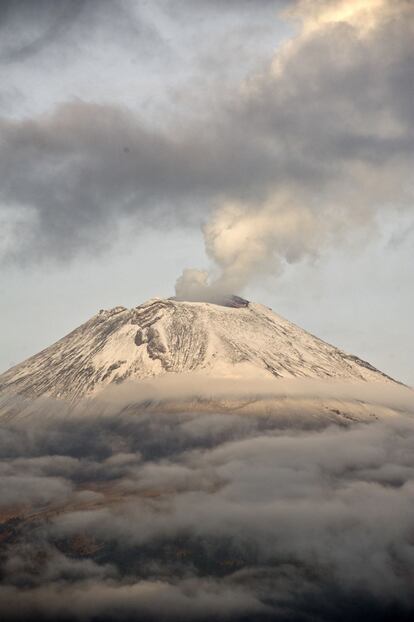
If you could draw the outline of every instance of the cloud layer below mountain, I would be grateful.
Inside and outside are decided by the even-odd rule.
[[[288,426],[278,416],[249,416],[236,413],[146,412],[135,405],[130,390],[104,410],[104,402],[90,402],[86,411],[76,413],[63,409],[59,414],[54,401],[33,402],[30,417],[1,419],[0,450],[0,505],[2,541],[0,607],[4,619],[127,620],[134,616],[144,620],[244,620],[313,621],[408,620],[413,613],[412,576],[414,565],[413,530],[414,493],[414,427],[408,393],[384,389],[377,401],[395,409],[393,414],[365,424],[349,420],[346,425]]]

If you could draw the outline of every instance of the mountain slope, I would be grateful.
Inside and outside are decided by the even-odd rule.
[[[8,390],[30,396],[48,395],[74,400],[97,392],[109,383],[156,376],[170,372],[178,373],[200,371],[208,376],[223,377],[296,377],[380,381],[391,380],[369,364],[318,339],[259,304],[250,303],[238,297],[230,297],[224,305],[180,301],[173,299],[153,299],[133,309],[118,307],[100,312],[61,340],[0,376],[0,391]]]

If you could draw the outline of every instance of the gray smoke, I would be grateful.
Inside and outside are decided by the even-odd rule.
[[[371,228],[380,214],[393,207],[412,207],[412,190],[409,180],[409,170],[413,163],[412,105],[408,102],[412,96],[414,48],[411,43],[414,30],[414,12],[411,3],[368,0],[359,3],[333,2],[297,2],[289,11],[301,21],[301,32],[277,52],[268,73],[247,85],[247,96],[238,107],[235,117],[250,138],[260,139],[262,153],[273,165],[261,191],[240,199],[234,196],[223,197],[203,229],[207,254],[215,266],[209,279],[195,270],[184,271],[177,284],[177,295],[191,297],[196,287],[198,299],[212,299],[224,293],[241,291],[252,278],[264,274],[278,274],[286,264],[317,256],[328,245],[341,243],[356,231]],[[386,42],[397,39],[402,43],[388,55]],[[252,170],[246,181],[246,187],[254,188],[256,169]]]

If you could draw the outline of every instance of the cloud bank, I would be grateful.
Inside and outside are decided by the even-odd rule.
[[[103,402],[90,402],[88,412],[58,412],[52,401],[35,404],[30,416],[0,420],[0,536],[2,540],[0,606],[3,620],[127,620],[137,616],[142,620],[260,620],[332,622],[354,620],[409,620],[413,613],[412,576],[414,565],[413,541],[414,463],[411,449],[414,438],[413,416],[401,412],[367,424],[324,425],[321,429],[282,425],[278,416],[247,416],[231,410],[225,414],[162,411],[150,413],[132,404],[127,410],[121,394],[104,415]],[[385,389],[378,401],[402,409],[401,395]]]

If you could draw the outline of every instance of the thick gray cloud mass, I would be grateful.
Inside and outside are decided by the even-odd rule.
[[[319,253],[325,244],[334,242],[358,228],[367,226],[380,211],[406,207],[412,204],[411,174],[414,150],[412,92],[414,59],[412,6],[402,0],[391,4],[386,2],[373,9],[372,29],[365,33],[363,19],[320,21],[315,28],[299,2],[303,30],[276,53],[271,67],[246,81],[241,92],[218,99],[213,109],[175,124],[173,119],[158,127],[131,110],[111,104],[96,104],[79,101],[64,104],[41,117],[19,120],[3,119],[0,128],[1,141],[0,168],[2,179],[1,197],[6,214],[4,260],[51,258],[66,259],[81,252],[105,248],[114,238],[116,226],[126,220],[158,227],[173,223],[202,223],[215,211],[205,230],[207,251],[220,268],[223,287],[239,289],[256,272],[278,270],[281,261],[293,261]],[[191,89],[181,95],[191,103]],[[326,3],[318,3],[322,17]]]
[[[73,54],[77,52],[76,47],[81,43],[92,39],[98,33],[112,26],[112,36],[116,36],[121,31],[128,42],[134,34],[135,44],[142,44],[143,40],[152,38],[152,43],[160,43],[158,36],[144,17],[139,2],[135,5],[121,0],[101,0],[98,4],[91,0],[3,0],[0,6],[0,31],[2,36],[0,46],[0,63],[5,64],[21,63],[44,52],[69,51]]]
[[[11,254],[31,251],[35,254],[72,255],[90,244],[95,248],[105,234],[113,236],[113,230],[108,228],[127,215],[137,213],[146,224],[161,226],[186,215],[190,220],[192,211],[213,193],[222,191],[232,184],[234,188],[238,187],[260,154],[252,150],[247,153],[240,149],[242,155],[224,171],[220,160],[216,160],[216,137],[190,131],[182,136],[164,135],[143,126],[130,112],[110,106],[101,106],[79,102],[66,105],[54,113],[41,119],[18,122],[2,121],[0,130],[4,146],[0,158],[1,175],[5,182],[2,191],[4,204],[27,211],[31,224],[21,237],[21,241]],[[230,159],[236,136],[231,143],[221,145],[223,159]],[[244,139],[240,137],[241,147]]]
[[[69,28],[79,15],[88,0],[72,0],[68,2],[43,0],[25,2],[20,0],[3,0],[0,6],[0,30],[2,34],[2,43],[0,47],[0,63],[20,62],[37,53],[54,41]],[[7,41],[8,35],[12,41]]]
[[[88,414],[56,413],[52,402],[33,403],[30,417],[0,421],[0,488],[8,481],[8,492],[0,497],[0,534],[2,538],[0,605],[2,619],[128,620],[137,616],[144,620],[268,620],[289,621],[408,620],[413,613],[412,576],[414,567],[413,526],[414,495],[413,424],[411,415],[390,415],[370,424],[328,425],[321,429],[281,426],[279,417],[232,414],[148,413],[132,408],[103,415],[99,401],[89,405]]]

